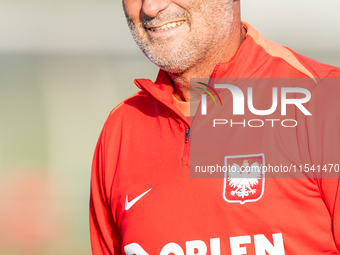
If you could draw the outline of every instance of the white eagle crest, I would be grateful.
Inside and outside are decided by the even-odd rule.
[[[234,163],[229,172],[228,181],[231,188],[238,188],[235,190],[231,191],[231,195],[234,196],[235,194],[239,197],[243,198],[250,195],[250,194],[254,194],[256,193],[256,189],[252,189],[253,186],[258,184],[259,180],[260,178],[261,180],[261,169],[258,163],[256,162],[249,166],[248,160],[244,160],[241,168],[238,164]]]

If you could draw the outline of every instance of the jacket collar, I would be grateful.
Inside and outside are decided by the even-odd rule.
[[[242,21],[242,23],[247,32],[245,39],[233,57],[227,62],[217,64],[213,72],[212,77],[215,78],[232,78],[251,77],[253,72],[258,69],[258,64],[265,55],[265,51],[258,51],[259,45],[255,43],[254,38],[262,38],[265,40],[257,31],[248,24]],[[136,79],[135,84],[141,89],[145,90],[156,98],[172,104],[173,83],[171,79],[168,74],[164,70],[160,70],[157,77],[155,83],[147,79]]]
[[[212,74],[212,78],[232,78],[251,77],[253,73],[257,70],[259,65],[266,54],[264,50],[259,50],[259,45],[255,42],[254,38],[260,38],[260,40],[265,40],[257,31],[248,24],[242,21],[243,27],[247,30],[247,34],[243,42],[233,57],[227,62],[217,64]],[[173,104],[172,94],[173,92],[173,83],[170,77],[166,71],[160,69],[155,83],[148,79],[136,79],[135,84],[141,89],[146,91],[154,98],[178,114],[182,119],[186,119],[183,115]]]

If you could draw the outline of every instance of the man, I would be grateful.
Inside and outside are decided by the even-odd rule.
[[[305,169],[306,165],[321,166],[340,163],[338,121],[332,118],[338,114],[337,94],[340,87],[326,79],[339,77],[340,70],[334,67],[323,65],[266,40],[251,25],[240,22],[240,2],[228,0],[123,0],[123,6],[133,37],[145,55],[161,69],[155,83],[144,79],[134,81],[141,91],[124,101],[111,112],[100,136],[94,157],[91,182],[90,223],[93,254],[156,254],[197,255],[286,254],[339,254],[340,244],[340,194],[338,174],[329,179],[307,174],[307,177],[295,176],[291,178],[270,178],[262,172],[266,164],[290,166],[296,169]],[[218,129],[207,130],[213,122],[218,125],[220,111],[232,109],[231,93],[246,93],[245,80],[257,83],[261,97],[253,100],[258,109],[268,109],[268,86],[275,96],[275,89],[281,89],[281,95],[294,92],[295,107],[286,105],[293,100],[282,96],[281,110],[287,106],[287,113],[272,111],[269,124],[253,128],[255,121],[264,123],[267,119],[258,117],[246,121],[240,120],[231,112],[225,113],[221,122],[243,123],[242,128]],[[251,178],[232,178],[232,172],[224,173],[222,178],[190,178],[190,165],[206,160],[227,167],[232,162],[232,167],[261,169]],[[210,115],[203,116],[205,95],[198,91],[206,91],[221,98],[222,107],[212,109],[210,100],[207,107]],[[215,90],[217,82],[210,82],[220,77],[225,85],[234,82],[228,93]],[[201,100],[202,104],[190,121],[189,101],[195,102]],[[272,86],[272,78],[277,85],[277,78],[290,78],[282,85]],[[307,96],[301,100],[296,90],[297,86]],[[254,116],[253,112],[264,114],[249,108],[251,112],[246,112],[244,116]],[[190,83],[190,78],[209,78],[194,82]],[[274,128],[277,118],[282,125]],[[293,119],[299,125],[288,125]],[[308,171],[295,171],[303,175]],[[281,121],[282,115],[287,115],[286,119]],[[312,111],[313,119],[307,116]],[[263,79],[268,82],[263,87]],[[232,115],[235,119],[227,121]],[[236,174],[244,175],[242,170]]]

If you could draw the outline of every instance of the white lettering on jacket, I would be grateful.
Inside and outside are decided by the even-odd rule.
[[[256,255],[285,255],[283,239],[282,233],[272,234],[273,242],[272,244],[263,234],[254,235],[254,246]],[[208,250],[208,246],[204,241],[198,240],[194,240],[192,241],[186,241],[186,247],[185,251],[176,243],[172,242],[165,245],[160,252],[159,255],[167,255],[171,254],[178,255],[206,255]],[[244,245],[252,243],[250,234],[249,236],[244,236],[230,237],[229,241],[230,243],[231,255],[247,255],[247,249]],[[123,247],[126,255],[150,255],[137,243],[132,243]],[[220,242],[220,238],[214,238],[210,240],[210,255],[221,255]]]

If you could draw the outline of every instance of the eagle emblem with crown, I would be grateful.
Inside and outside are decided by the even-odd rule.
[[[225,174],[224,183],[224,187],[223,198],[228,202],[233,203],[237,202],[243,204],[246,202],[254,202],[258,200],[262,197],[264,190],[264,173],[262,170],[262,165],[264,165],[264,154],[252,154],[254,155],[232,156],[226,156],[225,159],[226,166],[228,170]]]

